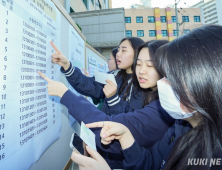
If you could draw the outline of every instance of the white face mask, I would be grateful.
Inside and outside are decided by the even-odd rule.
[[[189,113],[183,112],[180,106],[180,102],[175,95],[171,86],[163,82],[162,79],[158,81],[157,82],[158,90],[160,103],[163,108],[169,115],[175,119],[184,119],[193,116],[194,113],[198,111],[196,111]]]

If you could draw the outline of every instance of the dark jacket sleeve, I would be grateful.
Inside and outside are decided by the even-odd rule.
[[[71,61],[70,63],[70,67],[65,71],[62,66],[61,69],[61,71],[66,77],[71,86],[79,93],[86,96],[98,98],[103,99],[105,98],[105,93],[104,95],[103,89],[104,85],[100,83],[96,82],[94,77],[88,77],[83,74],[79,68],[75,67],[72,66]]]
[[[128,112],[127,114],[123,113],[116,115],[109,116],[104,113],[100,111],[96,108],[84,98],[81,96],[77,96],[69,90],[62,97],[60,102],[68,108],[70,114],[79,122],[83,121],[85,123],[90,123],[100,121],[112,121],[120,123],[128,127],[138,144],[143,147],[148,148],[152,147],[155,143],[161,139],[169,127],[173,125],[174,121],[162,108],[158,100],[152,102],[141,110],[137,110],[133,112]],[[96,142],[98,147],[107,152],[121,154],[120,145],[118,141],[114,141],[114,142],[107,146],[101,144],[100,139],[100,129],[92,129],[96,135]]]
[[[170,140],[172,133],[173,132],[175,127],[173,125],[172,127],[168,129],[168,130],[160,141],[156,142],[154,146],[153,146],[151,150],[147,149],[146,149],[143,147],[139,146],[138,142],[135,141],[133,145],[130,147],[124,150],[122,150],[123,153],[125,158],[123,162],[124,168],[126,170],[132,170],[136,169],[145,170],[159,170],[162,168],[161,165],[164,164],[163,161],[164,157],[169,154],[173,146],[172,144],[171,146]]]
[[[109,114],[112,115],[116,115],[120,113],[126,113],[127,101],[125,101],[119,97],[120,96],[116,93],[115,95],[109,98],[108,97],[106,101],[109,109]]]

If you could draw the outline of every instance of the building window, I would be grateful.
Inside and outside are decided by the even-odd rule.
[[[162,36],[168,36],[167,31],[168,30],[162,30]]]
[[[137,30],[137,37],[144,37],[144,31],[142,30]]]
[[[82,0],[85,5],[86,9],[88,9],[87,2],[87,0]]]
[[[136,23],[143,23],[143,17],[136,17]]]
[[[70,7],[70,13],[75,13],[75,12],[71,6]]]
[[[161,16],[160,19],[161,19],[161,23],[166,23],[166,17],[165,16]]]
[[[155,23],[155,17],[153,16],[148,16],[148,23]]]
[[[126,37],[132,37],[132,31],[130,30],[126,30]]]
[[[172,22],[174,22],[175,24],[176,20],[176,16],[172,16]]]
[[[91,0],[91,1],[94,7],[94,0]]]
[[[125,17],[125,23],[131,23],[131,17]]]
[[[177,36],[177,30],[173,30],[173,36]]]
[[[184,29],[184,34],[186,34],[190,32],[190,29]]]
[[[200,22],[200,16],[194,16],[194,22]]]
[[[99,6],[100,11],[102,7],[100,1],[98,0]]]
[[[183,23],[184,22],[189,22],[189,16],[182,16]]]
[[[151,37],[155,37],[156,35],[156,30],[149,30],[149,36]]]

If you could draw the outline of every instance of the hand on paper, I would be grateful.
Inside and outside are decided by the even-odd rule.
[[[104,86],[103,91],[105,94],[106,98],[109,98],[116,94],[117,90],[117,86],[110,80],[106,80],[107,84]]]
[[[69,68],[70,64],[69,60],[65,57],[63,53],[60,51],[59,50],[51,40],[50,42],[55,51],[54,55],[53,53],[52,56],[52,62],[55,63],[56,63],[64,68],[64,70],[67,70]]]
[[[90,75],[86,70],[82,68],[82,71],[83,69],[84,73],[82,73],[88,77],[90,77]]]
[[[115,139],[119,140],[122,148],[123,149],[129,148],[134,142],[135,141],[129,129],[125,126],[119,123],[109,121],[106,121],[102,122],[98,122],[87,124],[86,123],[86,127],[91,128],[103,127],[102,128],[100,135],[101,137],[101,143],[105,144],[103,145],[107,145],[109,144]]]
[[[45,76],[44,74],[39,71],[40,72],[38,72],[41,77],[48,82],[47,89],[48,87],[48,94],[51,96],[57,96],[62,97],[64,94],[68,89],[63,83],[56,81],[54,81]]]
[[[106,162],[100,154],[96,151],[87,146],[86,147],[87,151],[91,156],[92,157],[87,157],[77,153],[76,151],[73,151],[71,157],[72,160],[79,165],[79,170],[111,170],[107,163]]]

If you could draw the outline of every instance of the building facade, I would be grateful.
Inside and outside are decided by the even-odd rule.
[[[112,8],[112,0],[59,0],[60,4],[61,3],[68,13],[80,12],[89,11],[95,10],[108,9]]]
[[[191,7],[192,8],[202,8],[203,12],[202,17],[203,15],[204,23],[205,24],[217,24],[222,25],[222,0],[201,0],[201,1]]]
[[[190,8],[178,9],[179,34],[177,33],[175,9],[172,9],[169,7],[165,8],[153,8],[131,9],[125,9],[125,15],[126,33],[126,37],[139,37],[145,41],[160,39],[163,39],[171,41],[176,38],[178,34],[180,36],[189,32],[193,29],[202,26],[201,9],[199,8],[194,8],[196,9]]]
[[[70,15],[73,20],[81,27],[82,31],[86,38],[87,42],[106,58],[108,58],[110,54],[112,49],[118,46],[119,46],[120,41],[125,37],[125,17],[124,8],[113,8],[115,9],[111,9],[97,10],[84,12],[72,13]]]

